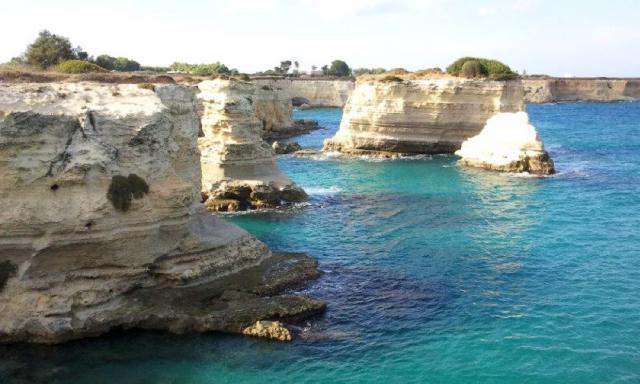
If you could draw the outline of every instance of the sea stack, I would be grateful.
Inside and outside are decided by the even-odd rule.
[[[70,81],[53,83],[0,83],[0,286],[0,342],[54,343],[103,333],[113,328],[143,328],[182,332],[215,330],[240,333],[255,322],[320,311],[325,305],[317,300],[279,294],[287,285],[318,275],[316,262],[303,255],[272,254],[265,245],[246,232],[207,213],[200,201],[201,183],[200,153],[197,146],[198,124],[194,91],[188,87],[156,84],[110,84]]]
[[[358,78],[354,91],[346,105],[339,130],[334,137],[325,141],[324,150],[356,155],[380,155],[453,153],[460,148],[462,142],[480,132],[489,118],[500,112],[516,112],[525,110],[522,82],[518,80],[508,81],[499,81],[484,79],[469,79],[441,74],[430,74],[423,76],[413,74],[371,76]]]
[[[278,169],[272,149],[261,137],[262,123],[257,117],[254,96],[254,84],[242,81],[217,79],[204,81],[197,86],[201,90],[197,97],[202,105],[202,136],[198,140],[201,155],[203,196],[209,209],[215,211],[229,211],[275,207],[284,204],[306,201],[307,195]]]
[[[547,175],[555,173],[554,164],[545,150],[542,142],[539,138],[534,126],[530,124],[527,112],[518,112],[516,113],[500,113],[489,119],[486,125],[480,133],[464,142],[460,150],[456,151],[456,155],[462,158],[458,161],[462,165],[506,172],[525,172],[538,175]]]

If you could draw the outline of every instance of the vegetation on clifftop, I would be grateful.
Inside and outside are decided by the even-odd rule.
[[[107,72],[107,70],[93,63],[83,60],[68,60],[61,63],[55,67],[56,71],[61,73],[72,74],[94,73],[97,72]]]
[[[493,80],[510,80],[518,78],[519,76],[516,72],[512,71],[509,66],[499,61],[481,58],[468,57],[464,57],[457,60],[446,68],[447,73],[455,76],[472,77],[488,77]],[[469,62],[466,68],[462,68]]]
[[[88,54],[79,47],[73,48],[68,38],[53,34],[46,30],[42,30],[39,34],[35,41],[28,46],[23,56],[15,58],[11,61],[17,63],[21,62],[33,66],[41,68],[47,68],[58,64],[67,60],[87,60]]]
[[[137,71],[142,68],[138,62],[125,57],[114,57],[107,55],[100,55],[95,59],[80,47],[78,46],[74,48],[68,38],[58,35],[52,33],[47,30],[42,30],[33,43],[29,45],[21,56],[15,57],[7,64],[13,67],[22,67],[42,69],[52,69],[62,71],[65,73],[76,73],[99,72],[99,68],[103,70],[110,70],[126,72]],[[74,63],[64,64],[72,60]]]
[[[225,75],[237,75],[238,71],[235,69],[229,69],[225,64],[218,62],[207,64],[194,64],[175,62],[169,67],[170,71],[190,74],[198,76]]]
[[[98,56],[95,60],[95,64],[99,66],[108,70],[123,71],[137,71],[141,69],[141,65],[137,61],[124,57],[114,57],[107,55],[103,55]]]

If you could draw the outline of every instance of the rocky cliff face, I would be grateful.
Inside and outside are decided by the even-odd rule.
[[[305,103],[313,107],[344,107],[347,101],[354,89],[355,84],[353,81],[333,80],[312,80],[303,79],[299,80],[287,80],[289,83],[289,92],[292,98],[298,99],[298,102]]]
[[[351,97],[345,108],[339,130],[334,137],[325,141],[324,150],[355,154],[374,154],[404,153],[409,154],[428,153],[452,153],[460,148],[463,141],[479,133],[489,118],[500,112],[515,112],[524,110],[522,82],[516,80],[508,82],[443,77],[413,80],[393,81],[368,80],[358,81]]]
[[[635,100],[640,99],[640,79],[572,79],[544,78],[542,79],[529,79],[523,80],[525,95],[525,101],[533,103],[541,103],[571,101],[602,101]]]
[[[177,332],[215,330],[239,332],[256,321],[322,309],[323,304],[311,299],[276,295],[280,289],[298,278],[317,274],[313,261],[303,257],[272,256],[266,246],[242,230],[207,214],[200,202],[200,154],[197,147],[198,121],[193,90],[175,85],[155,85],[155,90],[120,84],[76,83],[0,84],[0,341],[56,342],[101,333],[115,327],[162,329]],[[237,138],[231,128],[225,133],[242,146],[246,142]],[[238,276],[251,268],[250,279]],[[222,157],[226,167],[230,156],[226,152]],[[238,160],[249,169],[249,159]],[[259,148],[266,158],[270,150]],[[266,272],[275,279],[259,277]]]
[[[290,93],[290,81],[281,79],[261,79],[252,81],[255,86],[253,99],[255,106],[255,112],[258,119],[262,124],[261,136],[266,140],[285,138],[302,134],[310,131],[319,128],[317,122],[306,120],[292,120],[292,114],[293,110],[292,97]]]
[[[535,129],[530,123],[526,112],[518,112],[516,113],[500,113],[490,118],[481,132],[477,135],[463,142],[461,149],[455,152],[460,157],[459,164],[467,166],[505,172],[527,173],[539,175],[547,175],[555,173],[554,164],[546,150]]]
[[[233,80],[211,80],[200,83],[198,98],[203,106],[202,127],[203,137],[199,138],[198,143],[201,153],[203,191],[207,207],[216,211],[239,210],[277,206],[283,203],[299,202],[306,200],[306,194],[286,177],[277,167],[272,149],[261,137],[262,125],[256,114],[255,89],[254,84]]]
[[[290,131],[294,125],[292,114],[293,109],[290,95],[288,87],[284,86],[277,80],[260,80],[255,82],[255,91],[253,99],[258,120],[262,123],[263,137],[267,137],[285,131]]]
[[[295,105],[306,104],[312,107],[343,107],[354,89],[354,82],[347,80],[321,80],[299,79],[258,79],[253,82],[261,89],[264,87],[272,89],[278,93],[280,93],[282,98],[287,97],[291,100],[293,100]]]

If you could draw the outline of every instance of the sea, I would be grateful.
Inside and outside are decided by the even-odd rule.
[[[285,155],[277,157],[280,168],[311,195],[308,203],[285,210],[223,216],[225,220],[239,225],[276,250],[304,252],[318,258],[322,277],[296,292],[325,300],[328,306],[326,313],[296,325],[296,341],[284,343],[216,333],[177,336],[159,332],[124,331],[56,346],[0,345],[0,383],[346,383],[640,383],[640,102],[584,103],[529,105],[529,115],[556,164],[557,174],[546,178],[460,168],[454,155],[432,156],[386,160],[362,158],[348,159],[330,155],[301,158]],[[323,108],[295,112],[295,118],[318,120],[322,129],[293,139],[306,148],[321,148],[323,140],[335,134],[343,112],[337,108]]]

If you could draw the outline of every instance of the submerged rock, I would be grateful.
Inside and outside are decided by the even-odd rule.
[[[279,141],[275,141],[271,144],[275,154],[289,154],[303,149],[302,148],[297,142],[284,143],[280,143]]]
[[[525,172],[538,175],[546,175],[555,173],[554,164],[545,150],[544,146],[535,129],[530,123],[526,111],[516,113],[501,113],[491,118],[480,133],[464,142],[460,150],[456,151],[456,155],[462,158],[458,161],[462,165],[506,172]]]

